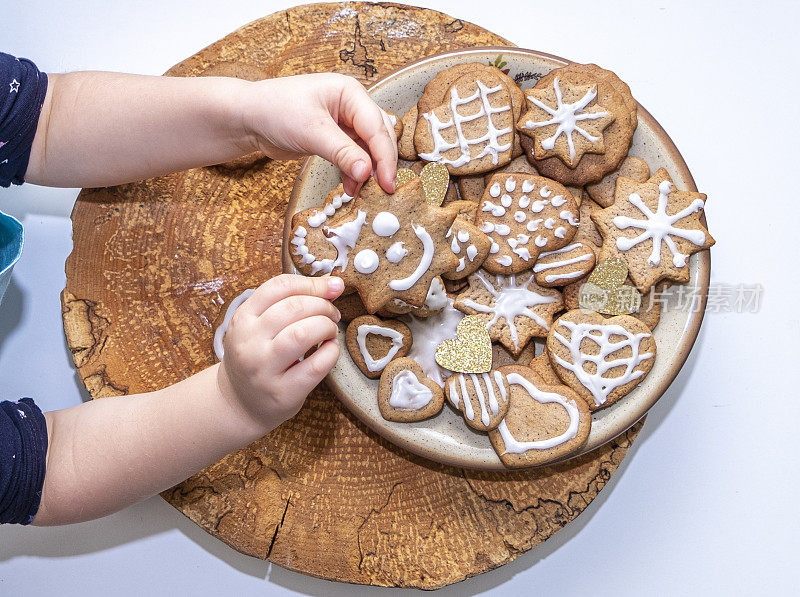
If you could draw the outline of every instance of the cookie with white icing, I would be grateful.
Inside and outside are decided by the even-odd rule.
[[[596,203],[605,208],[611,206],[614,202],[614,196],[616,188],[616,181],[621,176],[641,183],[646,181],[650,176],[650,170],[648,164],[641,158],[634,156],[626,156],[622,162],[619,168],[603,177],[599,182],[587,185],[586,190],[589,195]]]
[[[712,246],[715,242],[704,225],[703,218],[706,195],[701,193],[677,190],[665,169],[661,169],[652,177],[642,184],[620,176],[617,180],[614,205],[591,215],[603,239],[602,256],[610,258],[621,258],[628,268],[629,276],[642,293],[646,293],[654,284],[663,279],[685,282],[689,281],[688,256]]]
[[[525,153],[542,175],[552,178],[566,185],[581,186],[601,180],[603,176],[619,167],[630,146],[637,123],[635,100],[631,97],[629,88],[615,74],[594,65],[570,65],[552,71],[538,82],[534,88],[527,91],[528,111],[518,120],[517,127]]]
[[[382,320],[372,315],[365,315],[353,319],[347,327],[346,332],[346,345],[355,363],[366,376],[373,379],[380,377],[383,370],[392,360],[405,356],[408,352],[412,344],[412,337],[409,328],[402,322],[392,319]]]
[[[312,273],[332,273],[342,278],[346,285],[357,289],[367,310],[372,314],[392,300],[399,299],[415,307],[423,307],[433,278],[456,268],[459,260],[449,248],[450,242],[446,235],[457,215],[457,209],[436,207],[427,202],[418,177],[398,188],[394,194],[385,193],[374,179],[370,178],[362,187],[347,215],[328,222],[321,226],[322,234],[314,237],[304,229],[295,228],[290,242],[295,246],[304,245],[307,255],[313,255],[311,266],[318,262],[319,256],[327,255],[324,267],[318,266]]]
[[[442,277],[437,276],[432,282],[427,295],[425,302],[422,307],[415,307],[410,305],[399,299],[394,299],[382,307],[377,313],[384,317],[393,317],[403,314],[412,313],[417,317],[422,318],[426,318],[442,310],[447,304],[447,292]]]
[[[421,105],[414,140],[420,159],[445,164],[452,175],[465,175],[482,173],[510,162],[515,135],[511,96],[497,73],[481,71],[464,75],[458,79],[449,87],[441,104],[428,111],[422,111]]]
[[[540,253],[533,268],[534,276],[536,283],[544,287],[561,287],[581,279],[589,275],[595,266],[596,258],[596,249],[588,243],[574,242],[566,246],[555,250]]]
[[[465,278],[475,272],[482,265],[489,254],[493,241],[473,224],[457,218],[447,236],[450,240],[450,249],[458,259],[458,264],[454,270],[446,273],[442,276],[449,279],[460,279]]]
[[[445,383],[445,394],[448,402],[461,413],[468,426],[480,431],[488,431],[496,428],[506,414],[509,404],[508,397],[509,393],[505,379],[497,370],[480,374],[471,374],[457,373],[449,377]]]
[[[223,341],[229,325],[232,318],[237,309],[252,295],[256,289],[252,288],[246,290],[231,300],[226,309],[223,317],[216,329],[213,341],[213,346],[216,357],[218,361],[222,361],[224,354],[224,346]]]
[[[570,388],[562,384],[553,385],[546,382],[528,367],[512,365],[500,368],[496,373],[502,376],[508,389],[509,410],[496,429],[489,432],[489,438],[502,462],[509,467],[541,466],[561,459],[579,450],[588,437],[591,427],[591,414],[585,402]]]
[[[501,342],[515,356],[519,356],[528,342],[535,337],[545,337],[548,333],[555,314],[563,308],[562,296],[557,290],[540,287],[535,282],[531,271],[517,275],[503,276],[494,276],[481,269],[469,277],[469,287],[455,298],[455,307],[466,314],[476,314],[485,324],[492,340]]]
[[[393,128],[395,135],[398,140],[402,137],[404,126],[402,119],[395,113],[391,111],[387,110],[383,110]]]
[[[583,310],[572,310],[561,316],[552,326],[547,338],[546,350],[553,369],[563,382],[577,392],[595,410],[611,405],[641,383],[652,368],[656,358],[656,343],[650,330],[640,321],[628,315],[615,316],[607,319],[597,313]]]
[[[383,418],[389,421],[402,422],[411,422],[423,420],[432,417],[440,412],[444,403],[444,394],[440,386],[425,376],[419,364],[407,357],[403,357],[394,360],[388,364],[381,375],[378,392],[378,406]]]
[[[517,173],[503,173],[492,175],[476,215],[476,225],[494,241],[483,267],[494,274],[509,274],[518,273],[531,268],[541,252],[555,250],[567,245],[576,234],[579,223],[578,207],[574,198],[564,186],[547,178]]]

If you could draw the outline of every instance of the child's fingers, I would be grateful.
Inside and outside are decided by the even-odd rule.
[[[316,315],[291,324],[279,332],[274,338],[271,345],[271,353],[270,368],[274,370],[283,371],[287,369],[312,348],[325,341],[336,337],[338,332],[338,326],[326,316]]]
[[[394,181],[396,173],[397,151],[397,145],[387,129],[388,120],[384,121],[384,113],[366,92],[361,85],[346,86],[343,96],[341,120],[347,125],[354,129],[358,136],[366,142],[373,158],[377,162],[374,166],[377,180],[383,189],[388,192],[394,192]]]
[[[321,382],[338,360],[340,349],[338,342],[331,340],[327,340],[310,356],[302,361],[290,367],[283,376],[286,386],[306,395]]]
[[[282,274],[269,280],[257,288],[251,297],[246,300],[239,309],[252,315],[259,316],[271,306],[281,300],[290,296],[300,295],[315,296],[330,300],[339,296],[345,287],[341,278],[327,276],[323,277],[308,277],[290,274]]]
[[[389,114],[382,110],[385,125],[390,138],[395,146],[395,151],[397,144],[397,139],[394,126],[390,119]]]
[[[343,180],[347,179],[351,182],[360,183],[364,182],[370,175],[372,161],[369,154],[350,138],[331,118],[314,135],[313,144],[309,150],[336,165],[342,172]],[[352,189],[345,188],[349,195]]]
[[[335,323],[341,320],[341,315],[338,309],[328,300],[314,296],[295,295],[283,299],[270,306],[259,318],[259,327],[268,338],[272,339],[283,329],[296,322],[310,317],[319,315],[327,317]]]

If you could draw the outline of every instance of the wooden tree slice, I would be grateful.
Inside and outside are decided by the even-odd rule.
[[[575,461],[545,469],[502,474],[470,472],[432,463],[389,445],[352,417],[322,385],[313,392],[299,415],[259,441],[227,457],[163,494],[164,498],[207,531],[238,550],[300,572],[338,581],[429,588],[439,587],[500,566],[551,536],[582,512],[614,473],[642,424],[611,443]],[[214,363],[212,335],[226,305],[233,297],[280,272],[283,215],[300,162],[278,163],[255,154],[221,166],[202,168],[129,185],[82,191],[74,208],[74,250],[66,262],[67,284],[62,296],[65,333],[80,375],[93,398],[148,391],[167,386]],[[172,68],[167,74],[178,76],[227,75],[250,79],[337,70],[369,84],[418,57],[467,46],[509,45],[507,41],[472,24],[434,11],[401,5],[353,3],[305,5],[252,22]]]

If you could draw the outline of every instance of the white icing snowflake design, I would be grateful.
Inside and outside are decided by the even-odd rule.
[[[609,112],[584,112],[585,107],[597,96],[596,86],[591,87],[579,101],[564,105],[558,77],[553,80],[553,88],[556,96],[557,104],[555,108],[551,108],[531,95],[527,96],[529,101],[553,117],[545,121],[537,122],[527,120],[524,126],[529,129],[539,128],[555,124],[559,125],[552,136],[542,140],[540,145],[546,150],[552,150],[559,136],[564,134],[569,148],[571,161],[575,161],[576,153],[572,134],[576,132],[591,142],[597,142],[600,138],[590,134],[577,123],[584,120],[594,120],[609,116]]]
[[[489,96],[504,89],[502,84],[489,88],[480,81],[476,81],[478,88],[476,92],[465,98],[460,97],[455,87],[451,88],[450,108],[453,118],[443,123],[432,111],[422,115],[430,126],[435,149],[429,153],[420,153],[419,157],[427,161],[438,162],[456,167],[463,166],[473,159],[478,160],[487,155],[491,155],[493,164],[499,164],[499,153],[506,151],[511,147],[511,142],[500,144],[500,137],[513,131],[511,127],[497,129],[491,115],[511,110],[511,105],[493,108],[489,101]],[[487,131],[484,135],[471,139],[467,139],[462,129],[463,124],[480,118],[487,117]],[[476,113],[465,116],[458,112],[458,107],[468,104],[480,97],[481,107]],[[452,143],[446,141],[442,135],[443,130],[455,127],[456,140]],[[442,153],[455,148],[460,148],[461,155],[454,160],[446,159]],[[484,149],[476,157],[471,157],[470,146],[486,142]]]
[[[661,246],[662,240],[673,254],[673,263],[675,267],[682,267],[686,265],[688,256],[679,252],[672,236],[683,238],[699,246],[703,245],[707,238],[703,231],[695,229],[690,230],[678,228],[674,226],[676,222],[704,208],[704,201],[698,198],[685,208],[672,215],[667,215],[666,210],[673,185],[669,180],[665,180],[659,184],[659,193],[658,206],[656,212],[651,211],[638,193],[631,193],[628,198],[629,202],[642,212],[646,219],[636,219],[625,216],[617,216],[613,218],[613,225],[622,230],[632,227],[644,230],[641,234],[633,238],[621,237],[617,239],[616,245],[619,250],[626,251],[650,238],[653,243],[652,252],[647,261],[654,266],[658,266],[661,261]]]
[[[485,305],[469,299],[463,300],[463,305],[478,312],[493,314],[492,318],[486,325],[487,330],[503,318],[507,324],[515,350],[519,349],[519,335],[515,319],[520,316],[531,319],[545,330],[549,330],[549,324],[539,315],[530,309],[537,306],[556,302],[556,298],[540,294],[528,288],[534,279],[531,275],[526,282],[518,284],[515,275],[506,276],[500,275],[496,276],[498,288],[484,277],[479,271],[474,274],[493,297],[493,305]]]

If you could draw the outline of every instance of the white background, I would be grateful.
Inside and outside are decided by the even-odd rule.
[[[797,304],[798,146],[797,3],[783,2],[558,2],[458,0],[424,4],[481,25],[520,45],[611,68],[629,83],[637,99],[660,121],[682,151],[701,191],[708,194],[707,216],[717,244],[712,251],[712,284],[761,283],[764,288],[759,313],[708,313],[697,343],[680,376],[648,417],[646,426],[611,483],[575,522],[542,546],[499,569],[441,591],[445,594],[708,594],[797,593],[800,526],[795,501],[800,491],[798,463],[798,329]],[[0,527],[0,595],[83,595],[116,594],[359,595],[376,590],[335,584],[296,574],[235,552],[199,529],[157,497],[96,522],[55,529]],[[5,0],[0,11],[0,50],[34,59],[43,70],[105,69],[157,74],[247,22],[292,5],[288,2],[180,0],[138,2]],[[27,231],[26,247],[0,311],[0,400],[32,395],[45,410],[77,404],[87,396],[78,383],[63,337],[58,296],[64,285],[64,261],[71,248],[70,211],[77,189],[55,190],[30,186],[0,191],[0,209],[21,218]]]

